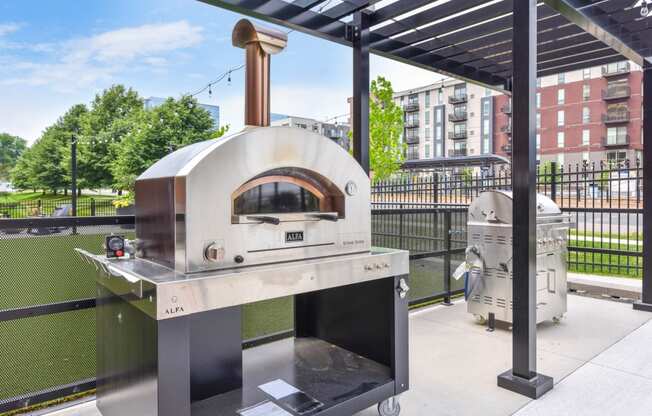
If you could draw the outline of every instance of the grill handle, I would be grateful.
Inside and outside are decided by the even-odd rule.
[[[261,223],[265,223],[269,224],[278,225],[280,224],[280,220],[278,217],[268,216],[247,216],[246,218],[249,220],[253,221],[257,221]]]
[[[320,213],[316,214],[312,214],[306,215],[311,218],[315,218],[320,220],[324,220],[333,222],[337,222],[339,218],[338,214],[330,213]]]

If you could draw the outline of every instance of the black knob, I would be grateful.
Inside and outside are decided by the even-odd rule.
[[[239,263],[243,263],[244,261],[244,257],[241,255],[237,255],[234,257],[234,261],[239,264]]]

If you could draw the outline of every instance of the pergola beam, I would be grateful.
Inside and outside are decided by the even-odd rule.
[[[625,57],[643,67],[645,58],[623,41],[620,37],[613,34],[605,28],[609,24],[601,23],[602,18],[598,15],[593,17],[581,10],[569,0],[542,0],[545,4],[557,11],[571,22],[575,24]]]

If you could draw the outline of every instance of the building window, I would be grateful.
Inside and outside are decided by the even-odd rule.
[[[485,96],[488,97],[492,95],[492,93],[491,89],[487,88],[485,88]]]
[[[558,103],[559,105],[563,105],[565,102],[565,89],[559,89],[558,92]]]
[[[425,105],[427,109],[430,105],[430,91],[426,91],[425,94]]]
[[[590,123],[591,119],[590,115],[590,111],[589,107],[583,107],[582,116],[582,120],[584,124]]]
[[[429,141],[431,137],[430,134],[431,132],[429,127],[426,127],[425,130],[425,138],[428,142]]]
[[[560,84],[560,85],[565,83],[565,72],[564,74],[563,72],[558,74],[558,84]]]
[[[443,91],[444,90],[440,89],[438,91],[438,104],[441,105],[443,104]]]
[[[440,108],[435,111],[435,123],[439,124],[442,123],[442,118],[443,110],[444,109]]]
[[[590,145],[590,130],[586,129],[582,131],[582,145],[586,146]]]
[[[559,110],[557,114],[557,126],[562,127],[564,126],[565,122],[565,114],[564,110]]]
[[[430,144],[425,144],[425,158],[429,158],[431,157],[430,150]]]
[[[428,125],[430,124],[430,111],[426,110],[428,111],[425,111],[425,124]]]
[[[584,101],[588,101],[590,98],[590,90],[591,92],[590,84],[584,84],[583,87],[583,99]]]
[[[442,157],[442,144],[440,143],[435,145],[435,156],[438,157]]]
[[[590,162],[590,156],[589,152],[586,151],[582,153],[582,157],[583,161]]]
[[[586,79],[590,79],[591,75],[591,68],[585,68],[583,71],[583,79],[588,80]]]
[[[539,108],[541,107],[541,94],[539,91],[536,95],[536,107]]]
[[[482,112],[483,116],[489,116],[490,114],[490,101],[488,100],[483,100]]]
[[[536,128],[540,129],[541,127],[541,113],[537,112],[536,115]]]
[[[607,133],[606,144],[608,145],[627,144],[627,126],[622,126],[620,127],[613,127],[607,128]]]
[[[564,148],[565,146],[565,133],[563,132],[558,132],[557,135],[557,146],[560,148]]]
[[[541,136],[540,134],[536,134],[536,148],[539,149],[541,148]]]
[[[607,160],[609,164],[612,164],[621,162],[625,160],[626,158],[626,152],[608,152],[607,155]]]
[[[557,163],[559,166],[563,166],[564,162],[564,153],[560,153],[558,154],[557,155]]]

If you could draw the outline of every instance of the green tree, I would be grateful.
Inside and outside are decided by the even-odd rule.
[[[117,189],[131,190],[137,177],[150,166],[163,157],[175,150],[190,144],[214,138],[218,135],[224,134],[227,128],[215,130],[212,118],[209,113],[198,105],[196,99],[189,96],[184,96],[177,100],[169,98],[161,105],[152,109],[135,112],[126,120],[114,124],[112,132],[124,136],[121,141],[114,143],[112,152],[115,156],[115,161],[111,167],[114,180],[113,186]]]
[[[119,143],[122,139],[121,128],[113,128],[113,124],[122,120],[130,118],[133,114],[143,112],[143,101],[135,90],[121,85],[114,85],[95,96],[89,112],[83,119],[79,144],[79,154],[78,159],[80,188],[99,188],[111,186],[114,182],[111,166],[114,160],[114,155],[111,150],[114,144]],[[121,123],[123,128],[125,123]]]
[[[403,111],[393,100],[393,89],[390,81],[380,76],[371,83],[371,92],[369,123],[370,131],[370,167],[373,172],[373,181],[382,181],[398,171],[403,163],[406,145],[400,140],[403,132]]]
[[[67,190],[70,185],[70,145],[73,134],[78,131],[87,110],[84,105],[74,105],[52,125],[46,128],[43,133],[28,150],[23,153],[12,172],[12,183],[19,189],[35,189],[50,190],[56,193],[60,190]]]
[[[10,135],[6,133],[0,133],[0,180],[8,180],[12,169],[16,164],[20,156],[27,148],[25,140],[19,137]]]

